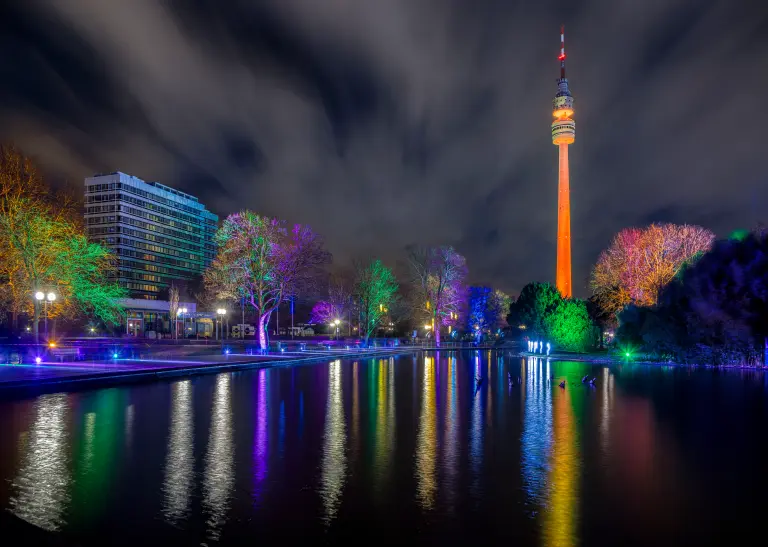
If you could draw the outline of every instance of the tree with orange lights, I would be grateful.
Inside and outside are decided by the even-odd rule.
[[[105,247],[88,241],[83,229],[79,208],[71,195],[53,194],[44,183],[33,161],[12,146],[0,146],[0,303],[11,316],[14,330],[18,327],[17,320],[20,313],[27,313],[32,317],[35,335],[38,329],[40,306],[35,304],[34,293],[39,290],[53,290],[58,296],[55,303],[50,306],[49,317],[63,316],[68,318],[85,312],[113,325],[119,322],[122,309],[117,301],[126,293],[108,278],[115,269],[114,256]]]
[[[630,303],[640,306],[652,306],[656,304],[661,290],[679,274],[681,270],[711,248],[715,238],[712,232],[699,226],[667,224],[652,224],[644,229],[634,228],[624,229],[615,236],[609,248],[602,252],[592,272],[591,285],[595,298],[603,310],[608,313],[617,313]]]

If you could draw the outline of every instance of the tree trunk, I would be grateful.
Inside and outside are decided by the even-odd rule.
[[[257,317],[257,325],[259,341],[259,346],[261,350],[268,350],[268,342],[266,330],[266,320],[268,320],[268,315],[259,313]]]
[[[435,339],[435,343],[436,347],[440,347],[440,331],[439,324],[436,320],[434,330]]]

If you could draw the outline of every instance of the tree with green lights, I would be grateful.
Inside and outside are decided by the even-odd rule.
[[[367,264],[356,264],[354,294],[359,305],[360,319],[360,329],[366,345],[370,337],[381,324],[383,319],[385,318],[398,290],[398,284],[391,269],[387,268],[380,260],[376,259]]]
[[[588,350],[591,342],[591,329],[592,325],[585,302],[577,299],[560,299],[556,306],[544,319],[548,336],[554,344],[555,348],[566,351],[583,352]]]
[[[525,286],[517,299],[510,307],[510,315],[507,322],[514,325],[523,325],[532,338],[548,336],[548,329],[545,319],[554,312],[562,298],[558,290],[550,283],[533,282]]]
[[[512,304],[508,321],[512,324],[524,325],[531,338],[551,341],[555,348],[560,350],[582,352],[588,350],[591,343],[591,335],[592,323],[585,302],[577,299],[564,299],[553,285],[546,283],[530,283],[524,287],[518,299]]]
[[[9,215],[0,215],[0,236],[2,240],[2,255],[7,262],[5,268],[13,268],[13,284],[20,287],[28,287],[24,309],[32,308],[34,331],[37,336],[41,309],[33,299],[34,291],[54,291],[57,295],[56,301],[50,305],[49,317],[61,316],[71,318],[81,314],[91,314],[107,324],[119,324],[122,309],[117,300],[126,296],[125,291],[108,279],[115,268],[114,255],[102,245],[90,242],[77,228],[62,220],[53,219],[41,211],[20,209]]]
[[[126,294],[109,277],[115,270],[114,256],[105,247],[87,240],[71,201],[66,198],[53,200],[31,161],[12,147],[0,147],[0,287],[9,310],[15,319],[19,312],[26,312],[33,316],[34,331],[37,336],[41,309],[34,298],[35,291],[56,292],[57,298],[49,307],[49,317],[72,317],[83,314],[90,314],[109,324],[118,324],[122,310],[117,300]]]

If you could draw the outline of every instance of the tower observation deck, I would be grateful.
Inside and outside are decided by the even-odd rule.
[[[572,117],[574,112],[573,105],[574,100],[569,90],[568,83],[565,72],[565,64],[564,27],[561,27],[561,46],[559,58],[561,66],[560,77],[557,81],[558,85],[558,91],[553,100],[553,113],[554,120],[551,126],[553,144],[559,147],[557,248],[556,287],[564,298],[572,298],[571,236],[570,229],[570,190],[568,148],[575,140],[575,123]]]

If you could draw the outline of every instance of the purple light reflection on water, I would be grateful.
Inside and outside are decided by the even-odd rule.
[[[269,371],[266,369],[261,369],[258,374],[256,421],[256,430],[254,434],[253,457],[253,498],[254,502],[260,499],[263,492],[264,482],[268,472],[268,453],[269,449],[268,424],[268,412],[269,406],[268,401]]]
[[[302,437],[304,426],[304,403],[303,390],[299,395],[299,439],[303,438]]]
[[[285,438],[285,423],[286,419],[285,412],[285,401],[281,401],[280,406],[279,418],[278,433],[278,450],[282,458],[284,452]]]

